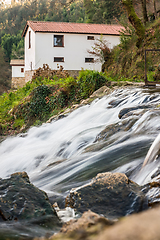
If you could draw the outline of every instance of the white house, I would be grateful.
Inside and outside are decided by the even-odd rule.
[[[48,64],[51,69],[57,69],[57,65],[63,66],[64,70],[70,71],[71,73],[76,72],[82,69],[88,69],[101,71],[101,67],[102,63],[94,61],[93,55],[89,54],[87,50],[92,50],[96,39],[103,37],[103,39],[108,40],[108,47],[111,48],[120,43],[120,32],[124,27],[117,25],[95,24],[77,23],[55,22],[49,22],[27,21],[26,25],[23,31],[22,35],[25,39],[25,82],[29,81],[32,77],[35,70],[44,65],[42,64]]]
[[[25,74],[24,69],[25,65],[24,60],[20,59],[14,59],[12,60],[11,60],[10,64],[12,68],[12,86],[16,88],[21,87],[25,84]]]

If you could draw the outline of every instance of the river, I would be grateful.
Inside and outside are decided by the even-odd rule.
[[[27,133],[14,137],[9,137],[0,144],[0,177],[5,178],[16,172],[22,171],[26,171],[32,183],[46,192],[51,199],[59,199],[63,203],[66,196],[73,187],[77,187],[90,181],[97,173],[109,171],[126,173],[129,178],[141,185],[150,181],[152,175],[157,169],[159,165],[159,161],[155,161],[146,166],[141,170],[142,165],[150,146],[160,131],[160,88],[153,89],[129,87],[128,88],[118,89],[100,99],[96,99],[90,104],[80,107],[65,117],[56,121],[54,120],[39,127],[32,127]]]

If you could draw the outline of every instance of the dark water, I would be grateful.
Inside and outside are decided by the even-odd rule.
[[[79,186],[87,182],[99,172],[113,171],[124,172],[133,180],[142,185],[150,181],[152,175],[157,169],[159,165],[159,161],[155,161],[148,165],[140,172],[141,167],[149,148],[156,137],[160,132],[160,98],[159,89],[135,88],[127,88],[123,89],[119,89],[101,99],[97,99],[89,105],[84,106],[74,111],[67,117],[51,123],[45,124],[38,128],[34,127],[30,129],[25,137],[19,136],[7,139],[0,144],[0,178],[6,178],[11,174],[18,171],[26,171],[30,178],[31,182],[41,189],[47,192],[51,199],[55,199],[55,196],[63,201],[64,198],[73,187]],[[36,228],[26,227],[26,229],[30,229],[31,232],[30,237],[34,233],[36,236]],[[43,230],[38,232],[42,235],[46,234]]]

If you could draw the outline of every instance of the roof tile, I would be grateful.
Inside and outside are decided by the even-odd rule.
[[[58,22],[47,22],[31,21],[27,21],[27,23],[22,35],[23,36],[25,36],[26,31],[29,25],[31,27],[33,31],[38,32],[47,32],[66,33],[70,33],[89,34],[94,34],[113,35],[118,35],[121,33],[118,33],[124,29],[123,27],[119,25],[99,24],[78,23]]]

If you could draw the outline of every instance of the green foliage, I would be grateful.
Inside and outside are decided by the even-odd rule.
[[[88,51],[88,53],[94,56],[94,61],[96,62],[100,62],[102,65],[102,72],[103,70],[106,66],[106,65],[110,65],[112,61],[112,54],[110,48],[108,46],[108,40],[107,42],[104,38],[103,40],[103,36],[102,36],[94,42],[94,46],[92,46],[92,50],[90,51]]]
[[[7,57],[8,61],[10,61],[11,57],[11,53],[13,58],[14,56],[16,56],[16,58],[20,58],[19,57],[18,55],[20,54],[22,55],[21,58],[23,58],[24,52],[24,41],[21,37],[21,33],[18,33],[17,36],[16,36],[9,34],[5,34],[1,39],[1,45],[5,52],[6,57]],[[18,52],[18,51],[22,51],[19,53]],[[16,54],[17,51],[17,56]],[[13,54],[12,52],[13,50]]]
[[[13,42],[12,48],[11,59],[24,59],[24,39],[21,38],[17,44],[17,45],[14,43]]]
[[[122,0],[122,2],[126,9],[128,16],[128,18],[133,27],[134,27],[136,35],[137,35],[137,40],[136,45],[139,49],[145,36],[145,28],[142,23],[140,19],[135,12],[135,10],[133,6],[132,0]]]
[[[92,94],[95,91],[102,86],[106,84],[107,80],[106,78],[97,71],[86,70],[82,70],[79,75],[78,80],[79,90],[80,98],[86,98]]]
[[[0,46],[0,94],[1,94],[5,91],[6,91],[10,88],[11,82],[11,74],[10,67],[8,63],[8,62],[5,61],[5,57],[3,49]]]
[[[25,122],[24,119],[15,119],[13,126],[13,129],[22,128],[20,127],[24,126]]]
[[[24,40],[21,36],[21,34],[27,21],[30,20],[44,21],[77,22],[85,22],[85,10],[83,4],[83,0],[72,1],[69,4],[67,0],[37,0],[35,1],[26,1],[22,4],[13,4],[5,8],[0,8],[0,43],[3,48],[8,61],[9,62],[12,58],[20,59],[24,57]]]
[[[44,116],[49,113],[51,109],[50,102],[49,98],[48,97],[51,93],[51,91],[49,87],[45,85],[41,85],[39,86],[33,90],[31,100],[30,98],[29,109],[28,115],[31,117],[34,117],[43,119]]]
[[[109,1],[103,0],[84,0],[84,4],[86,12],[87,18],[87,22],[92,23],[110,23],[114,22],[114,18],[119,19],[121,14],[122,14],[123,10],[122,6],[121,1],[117,0],[111,0],[113,1],[107,0]]]
[[[72,77],[62,78],[58,78],[56,75],[52,78],[47,78],[43,79],[40,77],[36,79],[30,83],[29,82],[22,88],[20,88],[16,91],[11,91],[0,96],[0,124],[7,127],[3,128],[5,134],[17,131],[18,132],[25,124],[26,128],[32,125],[37,125],[48,119],[48,118],[74,103],[79,103],[81,99],[89,97],[93,92],[102,86],[108,83],[108,79],[102,74],[96,71],[82,70],[79,75],[79,76],[76,80]]]
[[[137,39],[135,32],[135,31],[134,27],[130,24],[126,16],[127,15],[122,14],[120,18],[120,23],[124,28],[125,29],[121,31],[120,38],[120,45],[124,50],[128,50],[131,46],[131,45],[135,44],[135,43]]]
[[[35,1],[26,1],[22,4],[13,4],[7,8],[1,9],[0,12],[0,39],[4,34],[8,34],[16,36],[19,32],[20,30],[22,31],[26,23],[26,21],[30,20],[47,21],[54,21],[59,22],[57,21],[66,22],[84,22],[85,16],[85,11],[82,0],[77,0],[73,1],[72,0],[70,4],[67,0],[46,0],[48,1],[42,0],[39,0]]]
[[[160,22],[160,18],[153,23],[152,23],[146,27],[145,37],[139,49],[136,46],[137,37],[135,32],[132,27],[130,31],[130,25],[125,23],[128,21],[122,19],[122,25],[126,27],[126,31],[122,34],[121,43],[112,50],[113,62],[108,66],[106,65],[105,71],[113,78],[119,79],[122,77],[126,77],[126,78],[143,80],[145,76],[145,66],[144,49],[160,49],[160,34],[159,30]],[[160,74],[158,70],[158,66],[160,61],[160,51],[154,51],[152,52],[147,52],[147,73],[149,81],[160,81]],[[125,33],[130,33],[130,36],[125,36]],[[124,25],[123,23],[124,20]]]
[[[154,81],[155,79],[154,80],[155,74],[155,72],[151,71],[149,71],[147,75],[147,80],[150,81]]]

